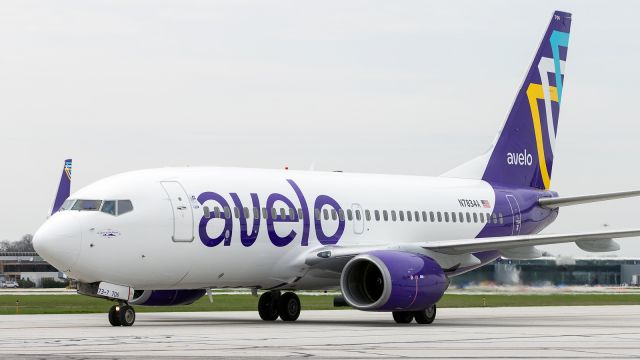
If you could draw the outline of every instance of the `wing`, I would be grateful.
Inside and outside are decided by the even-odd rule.
[[[575,242],[582,250],[598,252],[619,250],[619,245],[611,239],[640,236],[640,228],[630,230],[624,230],[600,232],[590,232],[566,234],[553,234],[476,238],[472,239],[450,240],[416,243],[409,243],[363,246],[327,246],[315,249],[306,255],[304,262],[311,267],[337,272],[341,271],[342,267],[353,257],[366,252],[376,250],[392,250],[418,252],[431,251],[434,255],[441,254],[443,258],[437,257],[436,262],[446,262],[446,256],[455,256],[457,263],[461,259],[465,262],[474,263],[472,253],[486,251],[499,251],[503,254],[531,254],[536,252],[531,250],[535,246],[562,243]],[[522,258],[533,257],[537,256],[523,256]],[[469,258],[465,260],[465,256]]]
[[[566,234],[544,234],[498,237],[456,240],[449,240],[433,242],[421,243],[421,247],[438,252],[451,255],[493,250],[505,250],[529,246],[543,245],[560,243],[575,242],[582,247],[590,247],[595,249],[591,251],[610,251],[617,250],[617,248],[606,249],[606,245],[602,250],[597,250],[597,246],[598,242],[607,244],[611,244],[613,238],[619,238],[640,236],[640,229],[634,229],[632,230],[624,230],[600,232],[593,232]]]

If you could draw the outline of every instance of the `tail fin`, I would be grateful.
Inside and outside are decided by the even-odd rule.
[[[563,12],[555,11],[526,76],[521,86],[508,116],[490,151],[486,154],[445,174],[445,176],[480,178],[489,182],[507,185],[548,189],[550,185],[551,174],[560,106],[563,94],[564,66],[566,60],[571,21],[571,14]]]
[[[70,189],[72,168],[72,159],[66,159],[60,180],[58,188],[54,202],[51,211],[50,215],[52,215],[58,211],[62,205],[65,200],[69,197],[70,193]]]

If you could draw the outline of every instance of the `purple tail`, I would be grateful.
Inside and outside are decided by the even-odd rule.
[[[489,153],[482,156],[449,172],[444,176],[474,178],[480,178],[493,184],[500,184],[514,187],[530,187],[549,190],[560,107],[563,95],[564,67],[567,56],[571,19],[571,14],[557,11],[553,15],[531,65],[515,99],[509,114]]]
[[[58,211],[62,205],[65,200],[69,197],[70,193],[71,178],[72,168],[72,160],[68,158],[65,162],[58,188],[52,209],[50,214],[52,215]]]

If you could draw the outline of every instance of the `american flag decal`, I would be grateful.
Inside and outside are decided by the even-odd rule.
[[[481,202],[484,208],[490,208],[491,206],[488,200],[481,200]]]

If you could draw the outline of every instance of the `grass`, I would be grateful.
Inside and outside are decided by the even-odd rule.
[[[566,306],[589,305],[640,305],[640,294],[562,294],[540,295],[511,295],[495,294],[487,295],[471,294],[467,295],[451,294],[446,294],[437,305],[442,308],[480,307],[533,306]],[[106,300],[78,295],[0,295],[0,314],[47,314],[86,313],[106,313],[114,303]],[[257,298],[250,295],[214,295],[214,301],[212,305],[206,296],[191,305],[168,307],[152,307],[136,306],[136,312],[211,311],[241,311],[246,310],[253,311],[257,309]],[[304,310],[320,310],[333,309],[333,296],[321,295],[315,296],[301,295],[301,301]],[[19,300],[19,308],[15,305]]]

